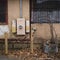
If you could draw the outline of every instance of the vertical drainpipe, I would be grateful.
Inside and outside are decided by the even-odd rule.
[[[22,9],[23,11],[22,6],[22,0],[20,0],[20,18],[24,17],[23,16],[23,14]]]

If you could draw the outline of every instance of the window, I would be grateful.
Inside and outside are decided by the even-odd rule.
[[[34,23],[60,23],[60,0],[31,0],[31,22]]]
[[[0,24],[6,24],[7,22],[7,15],[8,17],[7,12],[8,12],[7,9],[7,0],[0,0]]]

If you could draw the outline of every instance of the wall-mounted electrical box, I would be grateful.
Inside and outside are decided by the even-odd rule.
[[[26,20],[26,33],[29,33],[30,31],[30,21],[28,20]]]
[[[25,35],[25,19],[23,18],[18,18],[17,21],[17,35]]]
[[[16,20],[12,20],[12,33],[16,33]]]

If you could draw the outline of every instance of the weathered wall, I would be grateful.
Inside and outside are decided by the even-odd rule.
[[[28,13],[30,13],[29,9],[30,11],[29,0],[23,0],[23,16],[26,20],[30,20],[29,17],[30,19],[30,14]]]
[[[20,17],[20,9],[19,0],[8,0],[8,23],[10,31],[10,36],[11,34],[11,21]],[[50,31],[50,27],[49,24],[45,24],[47,23],[43,24],[45,23],[41,24],[33,24],[32,27],[36,27],[37,29],[36,33],[36,37],[41,37],[45,39],[50,39],[51,37]],[[26,20],[30,20],[30,12],[29,9],[30,11],[29,6],[29,0],[23,0],[23,16]],[[60,38],[60,24],[57,23],[57,25],[55,22],[54,27],[55,31],[56,30],[57,37]]]
[[[18,18],[19,16],[19,0],[8,0],[8,23],[10,31],[10,36],[11,34],[11,21]]]
[[[8,24],[10,32],[9,36],[12,37],[10,36],[14,36],[11,31],[11,21],[13,20],[17,20],[17,18],[20,18],[20,0],[8,0]],[[22,4],[23,8],[21,9],[23,9],[22,13],[23,11],[23,18],[25,18],[25,20],[29,20],[29,16],[30,18],[29,13],[30,13],[29,10],[29,0],[23,0],[23,6]],[[0,36],[0,37],[4,37],[5,36]]]
[[[10,35],[12,35],[11,30],[11,21],[20,17],[20,0],[8,0],[8,23],[10,30]],[[23,0],[23,6],[22,4],[23,8],[23,12],[22,10],[23,14],[23,18],[26,18],[24,19],[29,20],[29,0]]]
[[[39,48],[42,46],[40,45],[41,42],[43,43],[44,40],[46,42],[46,41],[51,39],[51,33],[50,33],[50,25],[46,23],[42,23],[42,24],[32,24],[31,26],[32,26],[32,28],[36,27],[35,38],[34,38],[34,43],[39,43],[39,44],[34,44],[34,49]],[[53,28],[55,29],[55,31],[53,30],[53,33],[54,33],[54,39],[56,36],[57,35],[57,39],[59,41],[60,40],[60,23],[53,24]],[[57,33],[55,34],[55,33]],[[58,43],[59,43],[59,42]]]
[[[50,29],[50,25],[46,23],[41,23],[43,24],[32,24],[32,27],[36,27],[36,30],[35,37],[40,38],[46,39],[50,39],[51,37]],[[60,38],[60,24],[56,23],[57,24],[53,24],[53,29],[54,37],[56,37],[56,34],[58,39]]]

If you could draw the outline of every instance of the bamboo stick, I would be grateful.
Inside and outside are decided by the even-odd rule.
[[[33,40],[34,38],[33,33],[33,29],[31,32],[31,53],[33,53]]]
[[[4,33],[5,41],[5,54],[8,54],[8,33],[6,32]]]

